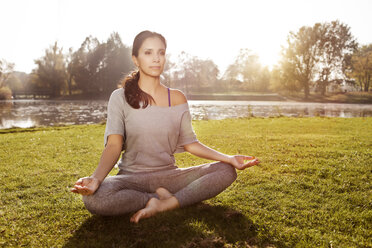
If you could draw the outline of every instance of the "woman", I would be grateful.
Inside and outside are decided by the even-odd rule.
[[[137,223],[140,219],[152,216],[159,212],[186,206],[214,197],[228,187],[237,178],[236,169],[242,170],[259,163],[258,159],[251,156],[236,155],[231,156],[220,153],[204,145],[198,141],[191,125],[191,117],[186,97],[181,91],[165,87],[160,81],[160,76],[164,68],[166,48],[166,41],[163,36],[155,32],[143,31],[135,37],[132,50],[132,59],[138,70],[130,75],[124,80],[123,87],[114,91],[109,98],[107,120],[104,138],[105,147],[98,165],[92,176],[81,178],[74,185],[72,192],[82,194],[85,206],[92,214],[107,215],[121,215],[129,212],[136,211],[129,221]],[[174,153],[186,151],[202,158],[220,161],[187,168],[178,168],[175,164]],[[119,173],[115,176],[106,177],[120,157],[120,153],[125,150],[119,164]],[[244,163],[247,159],[252,161]]]

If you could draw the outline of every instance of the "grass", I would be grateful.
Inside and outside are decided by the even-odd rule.
[[[0,130],[0,246],[5,247],[221,247],[372,247],[372,190],[371,183],[372,161],[372,118],[295,118],[281,117],[277,118],[255,118],[195,121],[193,125],[200,141],[215,149],[228,154],[238,153],[257,156],[262,161],[260,165],[243,171],[238,171],[238,178],[228,189],[216,197],[193,206],[164,213],[142,221],[137,225],[129,222],[130,215],[115,217],[105,217],[93,216],[85,209],[80,196],[70,193],[69,189],[78,178],[89,175],[93,172],[102,152],[104,125],[84,125],[74,126]],[[188,154],[176,154],[177,165],[184,167],[210,162]],[[110,175],[117,173],[115,168]]]

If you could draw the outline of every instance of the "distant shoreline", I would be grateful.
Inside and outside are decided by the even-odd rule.
[[[311,93],[308,98],[309,99],[304,99],[303,94],[284,95],[276,93],[258,94],[250,93],[244,94],[232,94],[228,95],[216,94],[188,94],[187,97],[190,100],[230,100],[253,101],[276,101],[293,102],[297,102],[332,103],[344,103],[367,104],[372,104],[372,92],[349,92],[345,93],[327,93],[324,97],[318,93]]]
[[[276,93],[253,93],[239,94],[217,94],[219,93],[211,94],[186,94],[188,100],[209,100],[232,101],[272,101],[295,102],[303,102],[326,103],[344,103],[367,104],[372,104],[372,92],[359,92],[337,93],[327,93],[326,96],[322,96],[318,93],[311,93],[307,100],[304,99],[303,94],[291,95],[284,95]],[[35,99],[42,100],[107,100],[108,102],[109,96],[78,95],[76,94],[71,96],[67,95],[53,98],[37,98]],[[34,99],[32,98],[16,98],[19,99]]]
[[[277,94],[270,94],[244,95],[236,95],[216,94],[212,94],[214,95],[208,94],[188,94],[187,97],[188,100],[221,100],[228,101],[232,100],[247,101],[286,101],[288,100],[284,97]]]

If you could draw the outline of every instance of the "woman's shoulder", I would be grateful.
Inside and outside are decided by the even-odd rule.
[[[124,93],[124,88],[122,87],[117,89],[116,89],[111,93],[112,97],[114,94],[115,96],[118,95],[123,95]]]
[[[111,102],[116,104],[125,105],[125,101],[124,98],[125,100],[124,89],[122,88],[117,88],[119,89],[115,89],[111,94],[109,99],[109,103],[111,103]]]
[[[182,104],[187,103],[187,99],[185,95],[182,91],[178,89],[174,89],[170,88],[171,95],[171,99],[172,103],[173,106]]]
[[[111,93],[110,98],[111,99],[123,99],[124,95],[124,88],[120,88],[116,89]]]

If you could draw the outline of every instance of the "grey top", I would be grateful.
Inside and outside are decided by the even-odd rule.
[[[134,109],[126,102],[123,87],[112,92],[108,103],[107,112],[107,119],[104,137],[104,144],[106,147],[107,141],[107,137],[112,134],[121,134],[124,138],[122,158],[118,164],[119,168],[122,172],[145,172],[176,168],[175,162],[174,153],[184,152],[184,145],[198,141],[192,127],[191,116],[187,102],[176,106],[166,107],[148,105],[145,109]]]

